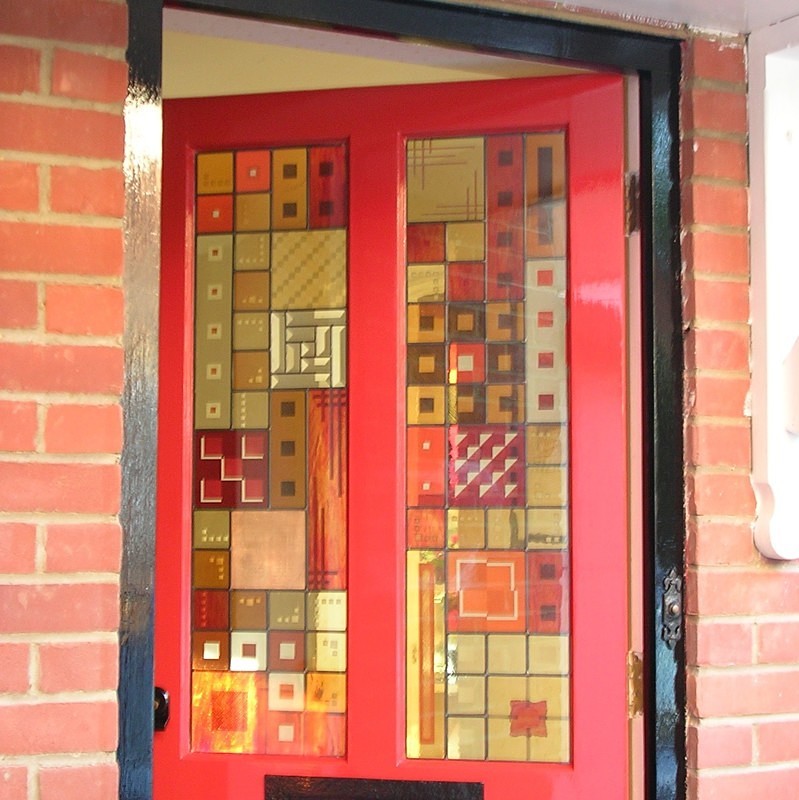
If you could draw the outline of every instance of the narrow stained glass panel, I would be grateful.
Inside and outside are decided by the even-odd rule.
[[[338,143],[317,146],[200,153],[196,160],[192,609],[192,749],[201,752],[345,756],[347,679],[347,425],[346,346],[348,177],[346,147]]]
[[[570,615],[568,463],[566,169],[564,132],[554,132],[408,141],[407,148],[407,244],[406,619],[406,752],[412,758],[547,762],[570,761]]]

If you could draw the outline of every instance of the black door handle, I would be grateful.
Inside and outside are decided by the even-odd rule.
[[[169,720],[170,707],[170,700],[168,691],[160,687],[156,686],[154,689],[154,732],[164,731]]]

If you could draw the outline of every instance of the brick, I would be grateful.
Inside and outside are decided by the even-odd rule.
[[[688,413],[703,416],[729,417],[745,419],[750,385],[748,379],[697,375],[686,379],[686,404]]]
[[[29,463],[0,462],[0,507],[5,511],[113,514],[119,512],[120,488],[120,472],[118,464],[43,463],[39,462]]]
[[[121,335],[124,325],[123,294],[119,287],[109,286],[91,286],[52,284],[47,286],[45,297],[45,327],[48,332],[81,335],[109,336]]]
[[[40,54],[38,50],[12,45],[0,45],[0,93],[9,94],[21,94],[25,92],[37,92],[39,88],[40,62]],[[3,23],[0,19],[0,30]]]
[[[0,33],[70,42],[75,42],[123,47],[127,45],[127,12],[125,4],[95,0],[9,0],[4,0],[3,14],[0,18]]]
[[[683,238],[683,256],[693,274],[703,274],[749,276],[749,247],[748,236],[744,233],[705,231],[691,231]]]
[[[751,763],[753,754],[752,741],[752,728],[748,725],[702,725],[689,727],[687,733],[687,743],[689,764],[698,769],[730,766],[747,765]]]
[[[7,574],[21,574],[33,572],[35,568],[36,546],[36,527],[26,523],[0,522],[0,573]]]
[[[799,613],[799,573],[775,572],[771,570],[751,568],[730,570],[722,569],[703,569],[698,572],[690,568],[687,573],[687,585],[689,589],[686,600],[686,613],[713,616],[725,616],[779,613]]]
[[[38,319],[38,290],[36,284],[26,281],[0,280],[0,328],[11,329],[30,329],[36,327]]]
[[[121,230],[117,228],[102,228],[22,222],[0,221],[0,271],[31,272],[53,274],[116,276],[121,274],[123,259],[123,243]]]
[[[782,664],[796,663],[799,652],[799,622],[783,621],[776,622],[760,621],[757,626],[758,636],[758,659],[759,663]]]
[[[4,633],[67,633],[107,631],[116,631],[119,623],[119,590],[116,584],[100,584],[82,583],[72,584],[0,585],[0,630]]]
[[[689,618],[686,624],[686,658],[689,664],[718,666],[739,665],[748,665],[753,663],[753,629],[751,624],[732,621],[713,621],[693,618]]]
[[[713,183],[693,182],[683,188],[683,209],[684,219],[690,223],[711,226],[744,229],[749,225],[748,194],[744,186],[735,186]]]
[[[123,103],[127,90],[127,64],[123,61],[62,49],[56,49],[53,58],[51,91],[55,95],[106,103]]]
[[[685,65],[686,73],[694,77],[730,83],[743,84],[746,79],[745,52],[743,46],[736,41],[695,38],[689,42],[686,52],[686,61]]]
[[[121,550],[121,530],[117,523],[85,523],[81,524],[51,524],[47,526],[46,568],[48,572],[118,572],[120,566]]]
[[[16,211],[37,211],[39,206],[39,174],[37,165],[10,161],[0,160],[0,209]]]
[[[694,320],[720,323],[734,323],[745,324],[749,318],[749,287],[747,283],[718,279],[706,280],[697,279],[687,282],[686,289],[688,294],[685,311],[687,317]]]
[[[116,764],[108,763],[76,767],[42,768],[39,773],[39,800],[107,800],[118,796],[118,769]]]
[[[29,104],[0,102],[0,149],[14,150],[23,152],[46,153],[117,160],[121,161],[123,153],[123,115],[102,111],[52,107]]]
[[[0,765],[0,800],[28,800],[28,772],[27,767],[21,766],[16,766]]]
[[[37,407],[34,403],[26,402],[0,401],[0,451],[11,452],[33,452],[36,448],[36,440],[38,429],[38,418]]]
[[[39,646],[40,675],[38,689],[46,693],[116,690],[118,681],[118,666],[119,652],[116,643],[96,643],[85,642],[62,644],[43,644]]]
[[[56,345],[35,345],[0,342],[0,361],[3,365],[0,375],[0,389],[15,391],[33,391],[94,393],[118,395],[122,389],[123,375],[123,355],[120,347]]]
[[[799,761],[799,720],[764,722],[755,726],[755,734],[758,744],[758,754],[760,763]]]
[[[753,516],[755,509],[755,499],[748,474],[723,474],[703,472],[688,476],[686,483],[686,490],[688,498],[689,513],[699,515],[734,516]]]
[[[799,671],[791,670],[762,672],[736,669],[720,670],[699,669],[696,673],[689,672],[687,679],[688,706],[692,713],[702,718],[791,713],[799,711]]]
[[[757,557],[754,547],[752,525],[747,523],[723,522],[704,519],[689,518],[686,535],[686,557],[689,564],[705,566],[746,565],[754,563]]]
[[[699,369],[749,372],[750,337],[748,328],[737,330],[692,328],[686,336],[686,365],[688,369]],[[714,283],[710,282],[702,282],[708,284],[708,291]]]
[[[689,775],[687,795],[692,800],[751,800],[763,798],[771,798],[785,800],[799,796],[799,768],[789,766],[783,769],[768,769],[761,771],[754,770],[745,772],[738,770],[721,772],[713,774]]]
[[[743,91],[737,92],[698,88],[688,88],[682,92],[682,103],[683,135],[695,131],[703,131],[730,134],[745,134],[747,130],[747,112],[746,97]]]
[[[30,658],[30,644],[0,643],[0,693],[17,694],[28,692],[30,686],[29,668]],[[0,772],[0,786],[2,786],[2,772]],[[2,798],[2,791],[0,787],[0,798]]]
[[[727,466],[749,469],[751,464],[751,434],[749,426],[700,424],[702,425],[689,425],[686,429],[686,451],[692,464],[712,467]]]
[[[51,406],[47,411],[45,426],[45,451],[52,453],[120,453],[122,444],[122,421],[121,408],[117,405],[69,405],[67,406]]]
[[[100,169],[96,170],[70,166],[52,166],[51,173],[50,207],[56,212],[117,217],[124,216],[124,184],[122,172],[118,169]]]
[[[10,755],[32,755],[39,754],[112,752],[115,748],[117,740],[117,703],[96,701],[89,703],[52,703],[0,706],[0,752]]]
[[[699,177],[732,181],[744,185],[748,179],[748,155],[746,145],[741,141],[698,136],[685,140],[682,145],[683,165],[683,174],[694,178]]]

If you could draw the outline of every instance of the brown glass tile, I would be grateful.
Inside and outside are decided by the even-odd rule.
[[[253,591],[240,590],[230,592],[230,612],[232,628],[239,630],[265,630],[267,626],[267,596],[265,591]]]

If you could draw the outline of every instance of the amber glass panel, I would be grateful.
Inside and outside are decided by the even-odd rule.
[[[347,190],[346,153],[343,145],[200,153],[196,169],[194,384],[194,437],[192,645],[192,748],[196,751],[345,756],[346,722],[347,584],[347,459],[346,316]]]
[[[566,174],[564,134],[560,132],[408,141],[407,147],[407,550],[406,554],[407,670],[407,755],[413,758],[562,762],[570,760],[570,694],[566,296]]]

